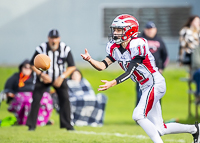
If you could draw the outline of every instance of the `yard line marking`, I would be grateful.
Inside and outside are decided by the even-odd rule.
[[[164,141],[171,142],[177,142],[184,143],[186,142],[182,139],[176,140],[171,139],[168,139]]]
[[[110,133],[102,132],[98,133],[91,131],[92,132],[84,131],[76,131],[73,133],[87,134],[102,135],[114,136],[123,137],[128,137],[140,139],[148,139],[148,138],[142,135],[132,135],[117,133]]]
[[[99,132],[87,131],[74,131],[70,133],[82,134],[91,135],[102,135],[113,136],[122,137],[126,137],[140,139],[150,139],[150,138],[143,135],[132,135],[117,133],[111,133],[101,132],[97,133]],[[170,139],[164,140],[167,142],[185,143],[186,142],[182,139],[176,140]]]

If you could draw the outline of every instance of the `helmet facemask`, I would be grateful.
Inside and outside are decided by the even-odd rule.
[[[124,28],[116,27],[110,27],[111,30],[110,39],[114,40],[116,44],[121,44],[121,43],[125,41],[121,38],[123,37],[125,32],[124,33]],[[115,34],[114,33],[115,30],[113,29],[121,29],[121,33]]]
[[[111,27],[111,33],[109,37],[109,40],[112,40],[110,39],[115,40],[113,41],[117,44],[121,44],[121,43],[126,41],[133,37],[137,37],[137,36],[139,32],[134,32],[134,27],[129,26],[123,27],[115,27],[111,26],[110,29]],[[122,29],[122,33],[120,34],[114,34],[114,30],[115,28],[118,29]]]

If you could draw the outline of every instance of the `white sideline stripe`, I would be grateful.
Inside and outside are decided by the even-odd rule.
[[[113,133],[99,132],[99,133],[91,131],[74,131],[70,133],[82,134],[91,135],[102,135],[113,136],[122,137],[126,137],[140,139],[150,139],[150,138],[143,135],[132,135],[117,133]],[[170,139],[164,140],[167,142],[185,143],[186,142],[182,139],[176,140]]]

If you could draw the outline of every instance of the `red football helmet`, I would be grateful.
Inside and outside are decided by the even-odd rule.
[[[137,19],[132,16],[128,14],[123,14],[118,16],[113,20],[113,21],[110,27],[111,29],[111,36],[113,40],[114,40],[116,44],[120,44],[125,41],[132,37],[136,37],[137,36],[139,32],[138,33],[139,24],[137,20]],[[114,28],[118,28],[122,29],[123,33],[119,35],[115,35],[113,34],[114,30],[113,30]]]

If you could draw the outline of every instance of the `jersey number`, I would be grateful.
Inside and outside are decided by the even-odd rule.
[[[137,81],[140,82],[144,81],[145,79],[143,75],[136,70],[134,70],[133,74],[132,74]],[[124,71],[124,68],[122,62],[123,61],[119,61],[119,64]],[[127,70],[129,65],[130,63],[130,62],[126,62],[125,67]]]
[[[144,44],[141,49],[141,46],[139,46],[137,47],[139,52],[139,55],[145,56],[146,54],[146,48]]]

